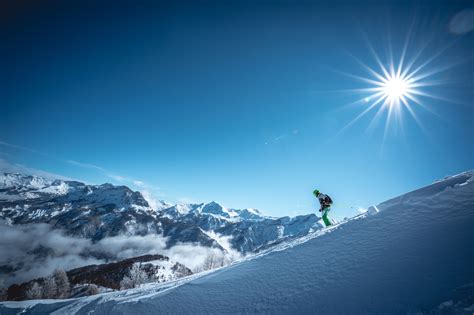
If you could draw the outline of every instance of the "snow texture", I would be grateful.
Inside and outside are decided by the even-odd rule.
[[[0,304],[0,314],[12,314],[23,311],[27,314],[37,314],[51,312],[55,314],[87,313],[92,312],[100,314],[149,314],[166,313],[181,314],[185,313],[200,314],[254,313],[323,314],[407,314],[437,312],[453,306],[453,293],[460,288],[473,288],[474,278],[474,184],[474,172],[466,172],[377,205],[379,212],[365,213],[327,229],[320,230],[251,258],[218,270],[163,285],[152,285],[124,292],[116,292],[66,301],[8,302]],[[469,312],[473,300],[464,301],[467,307],[458,312]]]

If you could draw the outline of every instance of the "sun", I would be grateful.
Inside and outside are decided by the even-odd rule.
[[[382,90],[384,94],[388,99],[390,101],[389,105],[400,104],[401,100],[409,95],[410,88],[410,84],[409,80],[406,80],[402,78],[396,77],[389,77],[384,84]]]
[[[423,82],[424,76],[416,75],[419,69],[412,69],[412,65],[404,66],[403,58],[397,66],[392,61],[387,68],[383,65],[377,55],[377,60],[381,70],[380,72],[365,66],[366,69],[372,74],[373,78],[362,78],[363,81],[373,86],[362,90],[370,95],[364,99],[373,100],[370,109],[376,106],[383,108],[388,108],[390,115],[392,107],[397,107],[398,113],[403,106],[413,115],[412,104],[421,105],[416,95],[425,95],[425,93],[419,88],[425,86],[426,82]]]
[[[449,102],[447,98],[437,96],[427,89],[431,87],[444,85],[446,82],[437,78],[439,74],[455,66],[457,63],[447,64],[437,68],[433,63],[451,44],[426,59],[422,58],[423,49],[414,51],[410,54],[408,48],[410,40],[408,36],[397,58],[394,58],[395,54],[390,50],[386,59],[382,60],[367,39],[368,49],[375,61],[371,67],[354,56],[349,54],[365,71],[368,76],[361,75],[339,71],[341,73],[364,84],[364,87],[346,90],[340,90],[356,94],[362,97],[347,105],[361,105],[362,111],[342,128],[335,136],[342,133],[370,112],[376,111],[366,129],[371,131],[385,115],[385,125],[383,133],[384,141],[392,121],[397,122],[399,128],[403,129],[405,117],[404,112],[407,112],[423,132],[427,133],[425,128],[418,116],[417,109],[422,108],[433,113],[429,105],[425,103],[429,98]]]

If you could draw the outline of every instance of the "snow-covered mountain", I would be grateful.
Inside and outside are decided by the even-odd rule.
[[[261,214],[259,210],[255,209],[228,209],[213,201],[206,204],[180,204],[163,209],[163,215],[173,219],[190,219],[202,216],[214,217],[220,219],[224,219],[227,221],[235,222],[245,220],[252,220],[256,221],[272,217],[267,217]]]
[[[195,224],[200,227],[203,231],[210,232],[214,232],[224,236],[231,236],[230,242],[234,248],[241,252],[245,253],[254,251],[271,244],[292,238],[304,235],[311,231],[323,227],[318,223],[319,218],[313,214],[299,216],[291,218],[287,217],[277,218],[262,215],[257,209],[228,209],[215,202],[205,204],[180,204],[163,210],[162,215],[171,219],[190,224]]]
[[[56,301],[5,302],[0,304],[0,313],[5,314],[15,314],[21,312],[28,314],[55,311],[55,314],[86,314],[93,311],[104,314],[117,314],[136,313],[145,314],[164,313],[181,314],[185,313],[202,314],[246,313],[331,314],[473,314],[474,307],[474,172],[467,172],[437,182],[431,185],[387,201],[371,209],[370,213],[363,214],[333,227],[313,232],[301,238],[280,244],[277,248],[210,273],[193,276],[163,285],[159,284],[129,291],[127,295],[115,292],[74,300]]]
[[[228,209],[215,202],[204,204],[186,204],[170,205],[162,200],[155,209],[151,208],[141,193],[132,191],[127,186],[115,186],[110,184],[90,185],[75,181],[54,180],[28,175],[3,173],[0,177],[0,219],[8,220],[9,224],[48,223],[56,228],[65,230],[68,234],[98,241],[106,237],[121,235],[136,235],[159,234],[167,238],[168,247],[180,243],[196,243],[204,246],[224,249],[218,236],[231,237],[230,242],[233,248],[243,253],[256,250],[278,240],[304,235],[313,229],[321,228],[316,215],[312,214],[295,218],[274,218],[265,216],[255,209]]]
[[[14,205],[23,204],[28,204],[28,201],[40,202],[45,201],[67,204],[74,201],[75,206],[85,206],[97,204],[114,204],[116,208],[121,209],[132,206],[138,209],[144,209],[149,208],[148,204],[140,193],[132,191],[124,186],[115,186],[110,184],[96,185],[87,185],[81,182],[73,181],[52,180],[36,176],[4,173],[0,178],[0,200],[7,204],[10,203]]]

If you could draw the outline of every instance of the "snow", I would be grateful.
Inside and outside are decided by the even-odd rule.
[[[196,205],[180,203],[162,210],[165,217],[167,217],[170,219],[174,219],[187,215],[190,211],[196,207]]]
[[[19,187],[27,186],[36,189],[41,189],[51,184],[53,181],[42,177],[32,176],[27,176],[19,174],[2,173],[0,176],[0,189],[4,189],[10,187],[21,186]]]
[[[83,183],[72,181],[54,180],[31,175],[4,173],[0,173],[0,202],[9,202],[22,201],[32,199],[39,199],[34,202],[47,202],[51,200],[55,202],[74,202],[77,204],[87,205],[96,203],[107,204],[114,204],[118,210],[122,210],[132,208],[139,212],[144,212],[155,213],[138,192],[134,192],[124,186],[114,186],[110,184],[96,185],[87,185]],[[49,211],[44,212],[49,214]]]
[[[234,210],[239,218],[246,220],[261,220],[266,218],[270,218],[272,217],[267,217],[262,215],[259,210],[252,208],[249,208],[240,210],[236,209]]]
[[[218,216],[225,218],[231,218],[237,216],[235,212],[223,207],[219,204],[213,201],[212,202],[205,204],[202,208],[200,213],[207,214]]]
[[[150,261],[143,264],[151,264],[154,266],[160,267],[159,271],[156,274],[157,277],[161,277],[164,281],[169,281],[177,278],[176,277],[176,276],[172,269],[175,264],[176,263],[164,260],[153,260],[155,261]]]
[[[66,182],[62,181],[55,181],[52,185],[39,189],[38,192],[48,193],[60,195],[66,195],[69,190],[69,186]]]
[[[214,240],[225,250],[229,253],[231,253],[236,256],[240,256],[239,252],[232,248],[232,246],[231,242],[232,236],[228,236],[222,235],[213,231],[206,231],[202,229],[201,230],[202,232]]]
[[[23,196],[15,195],[8,194],[3,192],[0,192],[0,201],[12,202],[14,201],[23,200],[24,198]]]
[[[367,209],[367,213],[370,215],[372,215],[378,213],[380,210],[376,207],[378,206],[371,206]]]
[[[168,208],[164,208],[160,210],[163,214],[163,216],[173,219],[179,219],[187,216],[189,219],[192,215],[196,218],[206,217],[212,217],[223,221],[232,222],[236,222],[246,220],[252,220],[256,221],[272,217],[264,216],[256,209],[248,208],[250,209],[235,209],[227,208],[214,201],[202,204],[193,204],[179,203],[173,206],[170,205]]]
[[[351,314],[397,314],[418,313],[449,308],[455,305],[453,294],[456,290],[474,283],[474,186],[474,172],[466,172],[382,203],[375,208],[380,212],[364,213],[329,228],[323,229],[291,242],[281,244],[276,248],[214,272],[200,274],[162,285],[152,284],[138,289],[46,304],[50,301],[0,303],[0,314],[13,314],[23,311],[27,313],[86,314],[92,311],[102,314],[211,313],[215,314],[238,313]],[[474,304],[474,293],[466,300],[462,300],[467,309]]]
[[[0,175],[0,189],[4,189],[6,190],[11,189],[15,193],[1,192],[0,195],[0,201],[14,201],[26,199],[33,199],[40,198],[41,194],[66,195],[69,190],[69,186],[66,182],[57,180],[52,180],[36,176],[17,174],[4,173]]]

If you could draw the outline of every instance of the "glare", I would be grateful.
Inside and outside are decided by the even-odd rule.
[[[391,106],[392,105],[401,101],[402,97],[407,97],[409,91],[410,85],[408,81],[402,78],[394,77],[390,77],[392,78],[388,78],[387,82],[383,84],[383,91],[385,96],[388,97],[391,102]]]
[[[367,72],[368,76],[364,76],[343,72],[347,76],[363,83],[366,86],[362,88],[347,90],[363,96],[348,105],[362,105],[362,111],[339,131],[334,137],[341,133],[370,112],[375,110],[375,114],[368,125],[367,130],[374,128],[380,119],[385,116],[385,126],[383,134],[384,140],[392,120],[396,122],[402,130],[405,117],[404,112],[408,113],[415,123],[426,133],[425,129],[417,113],[417,109],[421,108],[433,113],[429,105],[425,103],[427,98],[440,100],[449,102],[449,99],[437,96],[428,90],[429,87],[446,84],[443,80],[433,80],[436,75],[451,68],[454,64],[441,67],[437,67],[432,64],[451,44],[423,60],[422,56],[424,48],[410,51],[409,46],[409,35],[402,47],[398,60],[394,60],[394,52],[390,51],[385,59],[381,59],[367,39],[368,49],[374,59],[373,67],[367,65],[352,55],[358,64]]]

